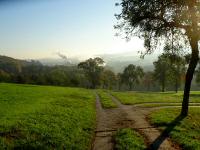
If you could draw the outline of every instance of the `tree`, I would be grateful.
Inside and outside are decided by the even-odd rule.
[[[199,67],[196,73],[196,81],[199,85],[200,81],[200,67]]]
[[[144,73],[143,82],[144,85],[147,89],[149,91],[151,87],[152,86],[154,81],[153,76],[153,72],[147,71],[149,72],[146,72]]]
[[[10,75],[6,72],[0,69],[0,82],[9,82],[10,80]]]
[[[165,92],[166,87],[167,83],[168,78],[167,80],[168,72],[170,67],[168,58],[166,57],[168,56],[163,54],[157,58],[159,59],[153,63],[155,68],[154,72],[154,76],[155,80],[157,80],[161,86],[162,92]]]
[[[132,89],[134,85],[134,84],[138,84],[140,80],[143,76],[144,74],[143,70],[140,66],[136,66],[132,64],[131,64],[125,68],[123,72],[123,79],[124,83],[125,83],[129,86],[129,90],[133,90]]]
[[[189,56],[184,56],[183,49],[182,51],[182,46],[181,46],[177,43],[178,44],[174,45],[175,37],[172,37],[172,41],[171,42],[167,41],[167,43],[164,48],[164,53],[169,61],[169,66],[170,64],[169,71],[169,82],[170,80],[172,84],[174,84],[176,94],[178,92],[178,88],[180,88],[181,84],[182,76],[185,75],[186,65],[186,61],[187,63],[186,57],[188,57]]]
[[[123,74],[122,73],[118,73],[116,77],[117,82],[118,86],[118,90],[121,90],[121,87],[123,83]]]
[[[167,40],[173,32],[173,34],[180,38],[185,38],[187,41],[186,45],[188,44],[190,47],[192,52],[190,61],[186,76],[185,86],[182,106],[181,115],[186,116],[188,115],[189,95],[190,95],[191,83],[194,75],[195,69],[199,60],[199,54],[198,43],[200,39],[200,17],[199,13],[200,9],[200,0],[123,0],[120,4],[122,7],[122,11],[116,18],[122,21],[116,27],[124,30],[128,37],[133,36],[131,35],[136,34],[145,40],[145,45],[147,49],[146,53],[150,53],[155,50],[159,40],[163,41],[163,39]],[[179,43],[184,44],[183,40],[180,40]]]
[[[94,89],[96,88],[96,86],[100,84],[100,80],[101,74],[103,70],[104,60],[98,57],[93,59],[91,58],[85,61],[78,64],[78,68],[84,69],[82,70],[86,73],[85,74],[91,85],[90,87]]]
[[[181,84],[181,80],[183,75],[185,75],[185,61],[182,57],[175,55],[170,58],[174,60],[175,61],[171,62],[170,75],[170,80],[172,83],[173,84],[174,84],[176,94],[178,92],[178,88],[180,88]]]
[[[112,87],[116,84],[116,80],[117,80],[114,72],[110,70],[106,69],[108,70],[105,70],[102,72],[101,79],[103,87],[103,88],[110,89],[110,90],[114,88]]]

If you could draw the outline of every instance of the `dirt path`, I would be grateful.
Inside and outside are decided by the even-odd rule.
[[[148,149],[161,150],[173,150],[180,149],[179,147],[175,145],[164,135],[157,129],[150,125],[147,119],[148,114],[154,109],[152,108],[142,108],[134,106],[122,105],[116,98],[112,97],[113,101],[118,105],[118,108],[112,109],[103,109],[100,102],[99,96],[97,95],[96,105],[97,109],[97,127],[96,131],[95,140],[93,144],[93,150],[113,150],[114,146],[114,144],[112,138],[117,129],[124,128],[132,128],[136,130],[144,136]]]
[[[97,111],[97,124],[95,140],[93,146],[93,150],[112,150],[114,145],[113,144],[112,137],[116,131],[116,130],[120,128],[124,128],[130,125],[130,127],[132,126],[131,123],[132,121],[126,119],[127,114],[120,108],[119,107],[114,109],[103,109],[100,102],[99,96],[97,95],[96,105]]]

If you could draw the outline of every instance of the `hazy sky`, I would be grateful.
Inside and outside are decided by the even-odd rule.
[[[70,57],[78,56],[81,57],[89,57],[93,55],[109,53],[115,53],[131,51],[136,54],[138,50],[143,49],[143,42],[137,38],[133,38],[133,40],[127,43],[122,37],[116,37],[114,36],[117,31],[113,29],[113,25],[117,24],[114,15],[115,13],[119,12],[119,8],[115,7],[116,0],[0,0],[0,55],[6,55],[18,58],[46,58],[55,57],[57,52],[63,53]]]

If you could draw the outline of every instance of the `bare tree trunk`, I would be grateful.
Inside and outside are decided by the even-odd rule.
[[[178,93],[178,76],[176,76],[176,77],[175,90],[176,93]]]
[[[189,65],[186,75],[185,84],[184,94],[183,98],[182,107],[181,115],[183,116],[187,116],[188,115],[189,99],[190,92],[191,86],[192,81],[196,66],[197,66],[199,59],[199,57],[198,42],[197,38],[192,38],[190,39],[190,43],[192,50],[192,54]]]
[[[129,89],[131,92],[132,88],[132,83],[129,83]]]

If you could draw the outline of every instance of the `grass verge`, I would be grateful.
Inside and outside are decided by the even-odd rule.
[[[162,130],[166,130],[170,131],[169,135],[171,136],[173,140],[181,145],[184,149],[193,150],[200,150],[200,117],[199,119],[200,113],[200,109],[198,108],[190,108],[188,117],[187,117],[182,120],[175,122],[175,120],[177,120],[177,117],[180,113],[180,109],[178,108],[164,108],[166,109],[157,110],[152,113],[150,117],[151,123],[158,127]]]
[[[182,104],[183,103],[159,103],[155,104],[151,103],[153,104],[147,103],[146,104],[145,103],[137,105],[140,107],[151,107],[149,108],[156,107],[162,107],[175,106],[180,106],[181,108]],[[190,106],[200,106],[200,103],[196,104],[198,103],[190,103]]]
[[[137,104],[154,102],[155,103],[181,103],[182,101],[182,97],[183,93],[181,92],[177,93],[171,92],[160,93],[152,92],[117,92],[112,92],[112,95],[116,97],[120,102],[124,104],[129,105]],[[191,98],[190,96],[191,102],[195,103],[196,102],[200,102],[200,92],[191,92]]]
[[[105,108],[116,108],[117,106],[117,104],[113,102],[112,97],[106,92],[102,90],[99,90],[97,91],[100,98],[101,103],[104,109]]]
[[[142,137],[136,132],[131,129],[127,128],[125,129],[119,129],[114,137],[115,141],[115,149],[118,150],[144,150],[146,147],[144,143],[144,141]]]

